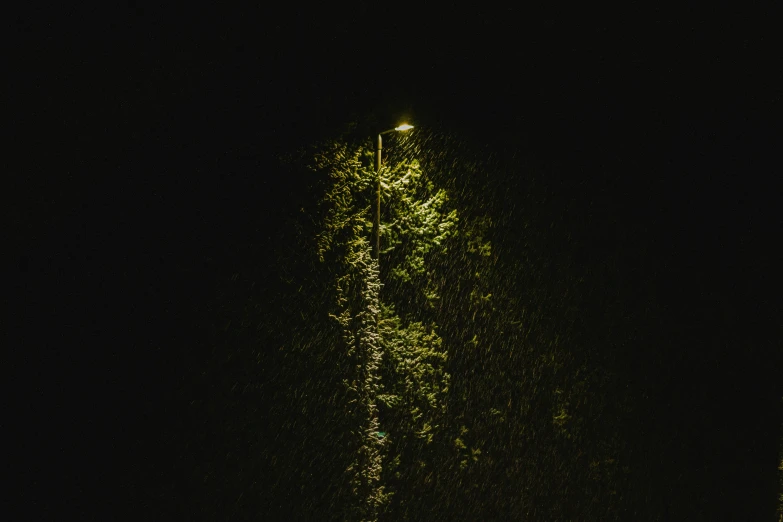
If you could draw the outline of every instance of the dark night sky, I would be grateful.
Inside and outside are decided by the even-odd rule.
[[[387,126],[404,114],[419,126],[439,126],[491,150],[520,146],[543,164],[557,164],[560,174],[606,205],[589,232],[597,248],[615,248],[618,236],[652,254],[640,269],[662,269],[635,282],[656,285],[659,298],[672,303],[669,327],[687,332],[715,330],[715,338],[673,358],[670,375],[651,387],[666,388],[652,412],[672,411],[663,423],[674,426],[698,409],[710,426],[725,425],[727,445],[746,444],[754,463],[769,459],[752,445],[774,449],[780,386],[773,376],[780,363],[779,253],[779,162],[771,153],[781,143],[780,123],[769,116],[780,106],[780,70],[764,58],[773,42],[762,32],[744,34],[729,26],[656,23],[620,29],[595,24],[575,31],[510,12],[402,15],[391,8],[382,12],[302,13],[239,13],[210,20],[206,13],[140,13],[137,8],[107,13],[37,12],[17,18],[12,81],[12,173],[5,208],[11,224],[11,285],[21,296],[9,320],[19,331],[11,345],[11,378],[20,453],[38,455],[19,480],[22,492],[91,489],[116,476],[117,463],[143,461],[173,385],[168,380],[193,337],[188,304],[208,301],[217,272],[229,266],[249,236],[270,236],[303,187],[298,179],[278,180],[266,165],[280,152],[336,133],[349,121],[366,117]],[[714,365],[716,373],[702,375],[705,391],[683,402],[676,384],[701,365]],[[268,216],[261,231],[245,225],[255,212]],[[681,444],[697,446],[699,433],[684,432]],[[629,367],[646,364],[629,356]]]

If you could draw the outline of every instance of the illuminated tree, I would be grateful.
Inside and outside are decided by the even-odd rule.
[[[373,169],[371,151],[358,146],[332,144],[316,157],[314,168],[329,175],[330,183],[325,200],[323,228],[318,237],[319,257],[334,268],[335,301],[331,315],[341,327],[343,347],[350,363],[345,366],[350,371],[343,380],[352,427],[351,450],[355,456],[347,471],[354,501],[349,517],[374,521],[395,492],[387,489],[382,478],[403,473],[413,464],[413,446],[431,444],[439,429],[439,420],[444,413],[449,377],[444,368],[446,356],[435,324],[430,320],[420,320],[423,314],[408,310],[401,315],[396,312],[394,304],[402,295],[431,307],[438,298],[426,266],[440,253],[456,222],[456,211],[446,211],[446,193],[426,181],[417,161],[401,161],[380,171],[385,219],[381,224],[382,246],[380,258],[387,281],[382,281],[378,260],[370,258],[371,209],[377,173]],[[386,283],[393,292],[382,291]]]

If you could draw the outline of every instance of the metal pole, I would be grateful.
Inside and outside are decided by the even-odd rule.
[[[374,218],[373,227],[372,258],[379,259],[380,245],[380,215],[381,193],[381,183],[380,178],[382,149],[382,140],[381,133],[377,135],[375,166],[377,182],[376,205],[376,210]]]

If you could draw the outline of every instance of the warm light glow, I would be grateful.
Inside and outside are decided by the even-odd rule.
[[[410,129],[414,127],[413,126],[406,123],[404,123],[394,129],[396,131],[405,131]]]

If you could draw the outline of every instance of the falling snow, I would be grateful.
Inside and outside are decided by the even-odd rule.
[[[464,145],[452,136],[421,130],[387,139],[382,170],[381,252],[378,261],[369,255],[376,176],[370,143],[335,140],[287,160],[283,167],[307,173],[311,191],[289,220],[275,247],[277,273],[258,274],[250,266],[222,286],[213,331],[215,377],[204,371],[200,387],[211,394],[187,399],[196,419],[208,419],[194,429],[204,436],[180,449],[192,488],[211,492],[194,511],[220,514],[228,502],[236,513],[271,513],[294,520],[665,520],[665,506],[650,496],[647,461],[623,441],[631,433],[625,420],[645,416],[629,398],[629,383],[617,374],[618,354],[629,347],[638,326],[650,329],[655,316],[633,310],[633,299],[621,294],[619,280],[627,272],[615,254],[596,259],[584,249],[586,216],[595,211],[594,202],[580,202],[580,187],[565,185],[517,155],[498,155]]]

